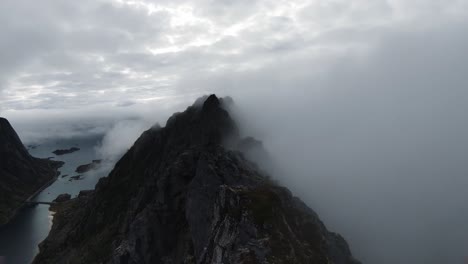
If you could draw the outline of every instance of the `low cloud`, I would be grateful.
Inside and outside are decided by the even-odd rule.
[[[464,228],[468,218],[464,187],[467,183],[468,124],[465,114],[468,110],[468,82],[466,77],[468,46],[466,35],[462,33],[467,22],[458,22],[427,29],[414,30],[408,32],[389,30],[364,54],[356,50],[330,60],[322,65],[324,69],[319,75],[308,74],[303,65],[307,60],[307,54],[302,59],[287,61],[256,72],[238,74],[200,81],[201,87],[218,86],[223,82],[233,86],[228,89],[243,112],[241,122],[247,134],[254,135],[263,140],[281,170],[274,175],[280,182],[288,186],[320,214],[330,228],[343,234],[350,243],[352,250],[363,263],[454,263],[463,261],[468,243],[468,229]],[[316,61],[310,60],[311,68],[316,67]],[[233,93],[234,86],[239,88]]]
[[[96,150],[98,157],[112,161],[117,161],[133,144],[138,137],[146,130],[154,124],[152,121],[144,120],[138,119],[140,120],[128,120],[120,121],[116,123],[107,131],[102,140],[100,144],[96,146]]]
[[[105,138],[98,150],[102,156],[117,157],[128,148],[143,130],[158,122],[162,125],[173,112],[182,110],[199,96],[210,93],[233,96],[239,110],[238,118],[245,134],[262,139],[282,170],[273,176],[290,188],[318,212],[328,226],[346,237],[355,255],[365,263],[461,263],[466,253],[468,212],[464,187],[467,183],[468,127],[466,116],[468,109],[468,72],[467,1],[409,1],[403,0],[313,1],[203,1],[83,1],[58,4],[54,1],[7,1],[0,3],[1,34],[0,51],[5,59],[0,62],[1,115],[9,118],[25,142],[40,141],[47,137],[72,137],[86,133],[100,134]]]

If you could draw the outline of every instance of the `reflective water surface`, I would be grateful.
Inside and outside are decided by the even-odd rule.
[[[74,197],[82,190],[86,190],[93,189],[99,178],[107,175],[112,165],[104,162],[103,166],[97,170],[84,173],[81,180],[70,180],[70,177],[78,174],[75,171],[77,166],[90,163],[94,159],[98,159],[95,147],[100,143],[101,137],[88,137],[86,138],[63,139],[46,142],[33,149],[29,149],[32,156],[43,158],[54,157],[55,160],[60,160],[65,162],[64,166],[60,169],[61,174],[55,182],[35,197],[35,201],[49,202],[55,199],[59,194],[68,193]],[[53,213],[49,211],[49,205],[39,205],[22,209],[14,219],[8,224],[0,229],[0,264],[21,264],[30,263],[34,257],[38,252],[38,245],[48,234],[52,225]],[[56,156],[51,152],[57,149],[67,149],[74,146],[79,147],[79,151],[73,153],[60,156]],[[61,176],[69,175],[65,177]]]

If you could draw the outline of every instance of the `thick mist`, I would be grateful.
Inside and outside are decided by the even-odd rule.
[[[468,212],[467,195],[468,179],[468,82],[467,76],[468,45],[467,37],[458,30],[439,28],[421,32],[389,34],[365,58],[358,54],[350,54],[334,60],[320,76],[306,75],[301,67],[291,64],[272,66],[269,72],[244,76],[231,76],[230,80],[249,80],[236,85],[244,88],[235,95],[237,117],[241,122],[244,132],[263,140],[279,167],[274,177],[288,187],[318,213],[329,228],[342,234],[348,241],[354,254],[364,263],[463,263],[468,254]]]
[[[86,108],[71,108],[59,109],[55,108],[45,109],[29,109],[3,112],[3,114],[11,123],[25,145],[38,145],[48,142],[63,139],[97,138],[99,143],[94,148],[97,157],[105,161],[107,165],[112,166],[133,144],[142,133],[157,123],[162,124],[174,113],[184,109],[193,102],[191,97],[186,98],[173,97],[160,101],[151,101],[143,103],[121,104],[90,105]]]
[[[103,141],[95,148],[103,157],[115,161],[128,149],[142,132],[158,122],[162,125],[172,113],[183,110],[199,96],[212,92],[233,97],[236,104],[234,114],[244,134],[261,140],[276,162],[274,178],[288,187],[318,213],[329,229],[340,233],[347,239],[355,256],[365,263],[462,263],[468,252],[468,210],[466,189],[468,185],[468,78],[468,42],[461,27],[449,30],[442,28],[408,34],[391,32],[366,53],[352,52],[338,56],[323,55],[318,57],[301,54],[260,70],[188,78],[178,83],[182,87],[188,85],[199,92],[186,94],[154,103],[96,107],[85,110],[45,111],[33,115],[29,112],[9,112],[8,116],[26,142],[40,141],[44,137],[71,137],[84,133],[95,133],[103,135]],[[323,62],[322,67],[317,67],[317,61]]]
[[[233,113],[244,135],[261,139],[276,163],[270,170],[276,180],[288,187],[318,213],[328,228],[343,235],[349,243],[354,255],[365,264],[463,263],[468,256],[468,119],[468,41],[467,1],[334,1],[330,7],[316,0],[306,9],[291,4],[287,13],[267,12],[269,5],[261,5],[256,16],[242,20],[234,16],[226,24],[239,20],[239,27],[225,32],[225,25],[213,18],[223,14],[214,9],[211,15],[192,13],[207,19],[195,19],[185,26],[168,24],[168,29],[149,30],[138,25],[166,25],[158,22],[163,14],[147,16],[143,7],[130,8],[135,21],[124,36],[137,32],[138,36],[121,39],[106,38],[111,46],[102,41],[90,42],[87,37],[105,37],[109,26],[96,27],[98,33],[81,36],[82,43],[94,43],[84,57],[79,42],[67,43],[60,51],[66,51],[67,55],[51,53],[29,70],[43,74],[16,76],[17,86],[11,85],[2,89],[1,115],[8,118],[26,144],[61,137],[71,138],[91,134],[103,137],[96,150],[105,159],[116,161],[143,131],[158,123],[163,126],[172,113],[182,111],[198,97],[212,93],[233,98],[235,103]],[[159,34],[193,36],[176,40],[181,52],[158,50],[148,52],[148,47],[167,46],[145,40]],[[96,8],[97,13],[82,11],[114,26],[121,16],[111,12],[104,16],[101,12],[110,9]],[[199,32],[211,32],[206,45],[197,41]],[[133,53],[129,52],[127,40],[137,44]],[[50,74],[56,67],[70,72]],[[248,16],[241,3],[239,17]],[[8,74],[0,73],[0,84],[9,82],[1,80]],[[280,11],[284,8],[279,1],[274,1]],[[193,45],[184,46],[187,39],[194,41]],[[126,7],[118,7],[117,11],[126,13]],[[43,66],[50,62],[57,62],[49,68]],[[108,32],[122,32],[122,27]],[[52,19],[51,26],[60,24]],[[69,40],[68,33],[61,37]],[[191,23],[199,26],[195,31]]]

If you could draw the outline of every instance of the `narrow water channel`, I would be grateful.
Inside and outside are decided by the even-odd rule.
[[[93,189],[99,179],[109,173],[112,165],[105,162],[99,169],[82,174],[82,179],[78,180],[72,180],[71,177],[77,175],[75,169],[80,165],[91,163],[92,160],[97,159],[96,147],[102,138],[94,136],[92,137],[67,139],[53,140],[45,142],[34,148],[30,148],[30,152],[33,156],[43,158],[54,157],[55,160],[60,160],[65,162],[64,166],[60,169],[61,174],[55,182],[36,196],[35,201],[49,202],[55,199],[59,194],[68,193],[74,197],[82,190],[88,190]],[[38,245],[49,233],[52,223],[53,215],[49,210],[49,205],[37,205],[35,206],[22,209],[14,219],[8,224],[0,228],[0,263],[3,257],[4,264],[21,264],[30,263],[38,252]],[[68,149],[72,147],[77,147],[81,150],[66,155],[56,156],[51,152],[57,149]]]

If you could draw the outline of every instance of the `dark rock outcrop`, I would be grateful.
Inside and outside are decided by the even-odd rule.
[[[62,162],[35,158],[31,156],[10,124],[6,119],[0,117],[0,225],[7,223],[13,217],[17,211],[30,196],[55,179],[58,175],[57,169],[64,163]]]
[[[326,263],[345,264],[356,263],[345,240],[340,236],[327,230],[316,214],[285,188],[276,185],[257,170],[257,166],[245,159],[242,153],[224,148],[223,140],[227,137],[231,139],[238,137],[236,126],[218,98],[212,94],[203,103],[199,102],[182,113],[176,114],[169,119],[165,128],[153,128],[143,133],[130,150],[122,157],[108,177],[100,179],[95,190],[82,193],[77,197],[57,206],[52,229],[47,239],[40,244],[40,252],[33,263],[114,263],[122,264],[151,263],[179,264],[238,263],[242,264],[267,263]]]
[[[71,199],[71,195],[67,193],[62,194],[58,195],[58,197],[57,198],[52,201],[58,203],[59,203],[67,201]]]
[[[52,152],[53,153],[56,155],[63,155],[72,153],[80,150],[80,148],[74,147],[73,147],[69,149],[58,149]]]
[[[82,180],[83,179],[83,175],[80,174],[80,175],[71,176],[69,180],[70,181],[78,180]]]
[[[100,164],[101,164],[101,160],[93,160],[92,163],[81,165],[76,168],[75,172],[80,173],[85,173],[91,170],[93,170],[99,168]]]

